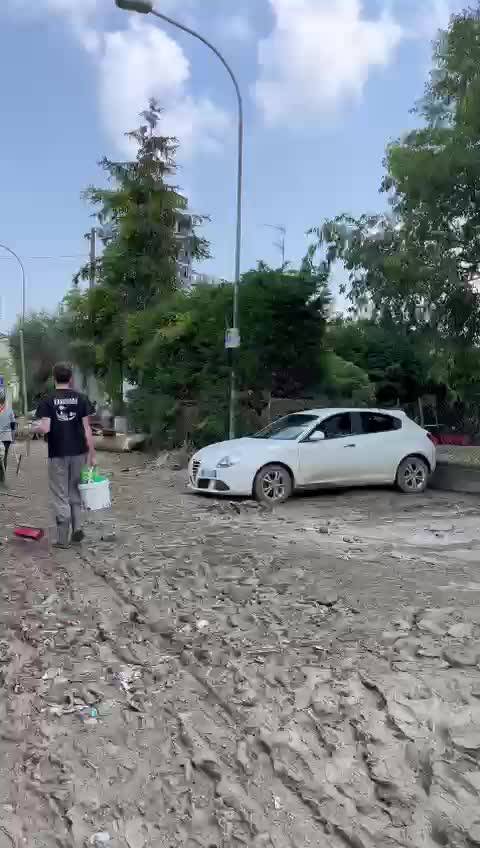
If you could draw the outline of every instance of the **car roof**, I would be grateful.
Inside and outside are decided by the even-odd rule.
[[[403,410],[395,408],[396,409],[367,408],[363,407],[359,408],[355,407],[339,407],[335,408],[321,408],[300,410],[288,414],[293,415],[305,415],[305,414],[323,418],[338,414],[349,412],[349,413],[362,412],[377,414],[381,414],[406,418],[407,416]]]

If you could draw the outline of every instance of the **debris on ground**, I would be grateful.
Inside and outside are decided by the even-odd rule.
[[[455,540],[424,531],[426,523],[447,528],[448,502],[438,495],[429,508],[438,518],[403,511],[403,496],[364,492],[338,497],[299,498],[272,514],[242,502],[216,501],[207,506],[174,484],[170,468],[153,471],[143,463],[134,474],[120,475],[114,503],[114,527],[95,515],[87,520],[87,540],[114,537],[112,548],[94,541],[61,554],[40,546],[2,547],[0,609],[1,818],[0,846],[127,848],[249,846],[256,848],[388,848],[468,848],[479,843],[480,743],[480,588],[475,514],[456,520]],[[37,470],[29,482],[32,517],[40,526],[48,521],[42,454],[31,453]],[[14,503],[0,513],[2,536],[18,519]],[[121,471],[123,458],[112,455],[113,471]]]
[[[186,469],[190,460],[191,452],[187,446],[179,449],[170,451],[165,451],[159,454],[152,464],[154,469],[168,469],[174,471]]]
[[[273,508],[268,504],[249,499],[232,501],[223,500],[214,500],[205,507],[207,511],[218,515],[233,516],[238,516],[256,513],[271,516],[273,512]]]

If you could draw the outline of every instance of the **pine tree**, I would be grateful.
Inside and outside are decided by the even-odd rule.
[[[174,292],[177,286],[176,262],[179,246],[175,233],[176,210],[186,203],[172,182],[176,172],[176,156],[178,145],[176,139],[157,133],[162,111],[156,101],[151,100],[148,109],[141,114],[142,122],[139,128],[126,135],[138,147],[134,161],[115,162],[105,157],[100,164],[108,176],[111,187],[105,188],[89,187],[83,196],[93,205],[104,246],[103,254],[96,263],[96,286],[84,293],[75,288],[68,297],[67,302],[75,355],[84,368],[93,370],[103,378],[109,394],[116,408],[121,406],[123,378],[135,381],[136,375],[129,372],[126,351],[130,320],[140,313],[157,305]],[[193,237],[192,256],[199,258],[208,255],[208,245],[204,240]],[[86,264],[76,279],[88,279],[90,266]]]

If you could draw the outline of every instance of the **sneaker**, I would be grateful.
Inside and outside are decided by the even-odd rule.
[[[71,538],[72,543],[77,544],[79,544],[84,540],[85,536],[84,530],[80,529],[78,530],[73,531]]]

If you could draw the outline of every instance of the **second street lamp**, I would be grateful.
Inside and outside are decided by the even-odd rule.
[[[22,383],[23,409],[24,416],[26,421],[28,414],[28,399],[26,379],[25,348],[24,337],[24,333],[26,314],[26,278],[25,269],[22,261],[18,255],[11,248],[0,242],[0,247],[12,256],[16,261],[21,269],[22,279],[22,296],[21,319],[19,330],[21,369],[22,373],[21,377]]]
[[[238,138],[236,200],[235,273],[233,287],[233,327],[227,335],[226,346],[233,348],[232,353],[229,414],[229,436],[232,440],[235,436],[236,412],[237,389],[236,391],[235,349],[240,346],[238,298],[239,290],[241,259],[242,225],[243,158],[243,142],[244,138],[243,115],[243,103],[238,82],[231,68],[219,50],[210,42],[196,31],[168,16],[155,10],[151,0],[115,0],[117,7],[124,10],[137,12],[143,14],[152,14],[162,20],[199,40],[215,54],[226,70],[235,88],[238,106]]]

